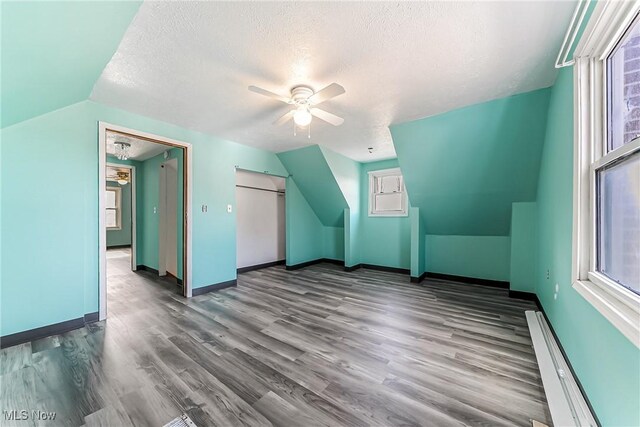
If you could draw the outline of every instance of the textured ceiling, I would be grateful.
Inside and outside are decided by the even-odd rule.
[[[115,156],[116,150],[114,143],[117,141],[128,143],[130,144],[129,155],[130,160],[144,161],[171,149],[171,147],[159,143],[155,143],[140,139],[108,131],[106,141],[106,150],[107,154]]]
[[[388,125],[432,115],[463,106],[552,85],[555,77],[553,63],[574,8],[575,2],[545,1],[483,2],[145,2],[129,27],[117,51],[95,85],[91,96],[93,100],[238,142],[278,152],[305,146],[310,143],[319,144],[359,161],[371,161],[395,156]],[[303,131],[294,138],[291,124],[275,128],[271,123],[286,111],[286,105],[248,91],[246,87],[253,84],[284,95],[296,84],[308,84],[317,90],[334,81],[345,87],[346,93],[324,104],[324,108],[345,118],[345,124],[337,128],[314,119],[309,141]],[[375,148],[371,155],[366,149],[371,146]]]

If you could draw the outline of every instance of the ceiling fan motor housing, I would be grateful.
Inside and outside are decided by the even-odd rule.
[[[314,91],[310,87],[306,86],[297,86],[291,89],[291,97],[294,103],[299,106],[308,105],[308,98],[314,94]]]

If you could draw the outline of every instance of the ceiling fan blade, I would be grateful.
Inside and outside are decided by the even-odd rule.
[[[336,83],[331,84],[312,95],[308,99],[309,103],[313,105],[317,105],[330,99],[345,93],[345,89],[340,85]]]
[[[295,113],[295,110],[291,110],[282,116],[276,121],[273,124],[277,126],[279,126],[285,123],[289,120],[292,119]]]
[[[285,103],[290,104],[293,102],[290,98],[282,96],[267,90],[266,90],[253,85],[248,87],[249,90],[256,93],[275,99]]]
[[[326,122],[335,126],[339,126],[344,123],[344,119],[340,117],[328,112],[318,108],[311,108],[310,113],[314,116]]]

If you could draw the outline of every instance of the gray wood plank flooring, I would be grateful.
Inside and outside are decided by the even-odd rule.
[[[56,411],[55,422],[19,421],[7,422],[0,413],[0,425],[161,426],[185,411],[198,426],[413,426],[531,426],[531,418],[551,425],[548,409],[523,311],[535,308],[530,302],[508,299],[507,290],[434,280],[412,285],[404,275],[363,269],[347,273],[334,264],[321,264],[290,272],[279,266],[239,275],[238,286],[186,300],[177,294],[175,284],[145,272],[130,272],[126,250],[108,252],[108,319],[68,333],[0,350],[0,409]]]

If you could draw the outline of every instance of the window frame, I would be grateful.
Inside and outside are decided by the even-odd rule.
[[[107,231],[115,231],[122,230],[122,202],[121,204],[122,199],[121,194],[122,190],[120,187],[112,186],[107,186],[106,191],[115,191],[115,200],[116,208],[110,208],[105,206],[105,211],[110,210],[116,210],[116,227],[106,227]],[[105,216],[106,219],[106,213]]]
[[[574,86],[574,140],[573,250],[572,287],[592,305],[635,345],[640,349],[640,296],[597,271],[597,220],[597,170],[640,149],[640,137],[612,151],[607,150],[610,135],[608,127],[608,105],[609,69],[607,61],[640,12],[640,6],[635,2],[600,2],[596,7],[582,38],[575,51]]]
[[[408,199],[404,178],[400,168],[392,168],[388,169],[378,170],[368,172],[369,180],[369,196],[368,217],[407,217],[409,212]],[[374,194],[375,179],[379,177],[390,176],[395,176],[398,175],[402,177],[402,211],[388,212],[380,212],[374,210],[375,202],[375,192]]]

